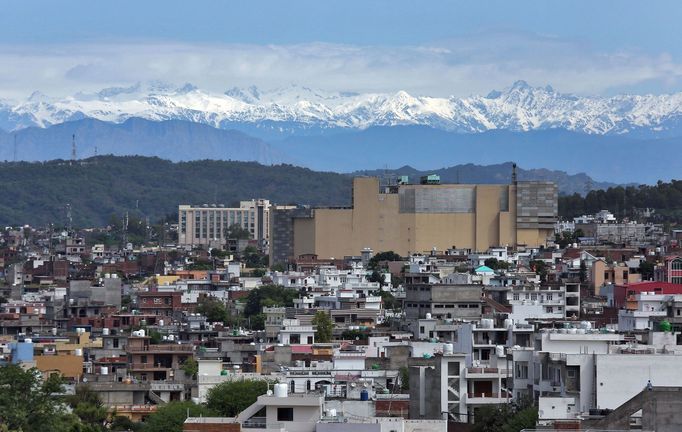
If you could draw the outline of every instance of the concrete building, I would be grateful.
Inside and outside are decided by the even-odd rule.
[[[255,199],[248,201],[241,201],[239,208],[218,207],[206,205],[201,206],[179,205],[178,240],[180,245],[193,246],[223,246],[228,238],[228,231],[231,226],[236,225],[250,232],[252,239],[257,240],[260,248],[267,248],[270,229],[270,201],[263,199]]]
[[[352,208],[296,208],[274,209],[271,213],[271,233],[270,254],[274,263],[283,263],[304,254],[314,254],[321,258],[351,256],[366,248],[376,251],[394,251],[404,256],[414,252],[436,249],[443,250],[454,247],[484,251],[491,247],[503,245],[522,245],[535,246],[544,245],[548,237],[552,235],[558,212],[558,194],[556,185],[548,182],[520,182],[508,185],[422,184],[402,184],[380,188],[379,179],[374,177],[356,177],[353,181]]]

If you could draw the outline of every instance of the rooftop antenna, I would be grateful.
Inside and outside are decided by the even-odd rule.
[[[513,185],[517,184],[517,167],[516,163],[513,163],[512,166],[512,175],[511,180]]]
[[[13,155],[13,161],[16,162],[17,162],[17,136],[15,133],[14,138]]]
[[[76,147],[75,134],[73,134],[72,137],[72,141],[71,158],[71,162],[72,164],[75,163],[76,159]]]
[[[97,157],[98,155],[98,149],[96,145],[94,148],[94,156]]]

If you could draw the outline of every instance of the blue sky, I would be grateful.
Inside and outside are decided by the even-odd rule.
[[[404,90],[419,94],[463,96],[502,88],[521,78],[537,86],[550,84],[562,92],[609,95],[621,92],[674,92],[682,90],[682,49],[679,26],[682,10],[681,1],[475,1],[208,1],[23,1],[5,0],[0,15],[0,97],[22,97],[38,89],[54,96],[155,79],[179,83],[188,81],[212,91],[253,84],[268,88],[296,84],[333,90],[377,92]]]

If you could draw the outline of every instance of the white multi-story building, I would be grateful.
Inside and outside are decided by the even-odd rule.
[[[257,240],[260,248],[266,248],[269,241],[269,221],[270,201],[263,199],[255,199],[247,201],[241,201],[239,208],[230,208],[212,205],[193,206],[189,205],[179,205],[178,240],[180,245],[191,246],[198,245],[207,246],[224,244],[228,237],[228,231],[231,226],[236,225],[249,232],[252,239]]]
[[[564,319],[566,316],[566,295],[565,286],[561,285],[546,286],[534,285],[513,285],[510,290],[506,292],[507,302],[512,306],[512,312],[508,316],[516,322],[523,323],[530,319]]]
[[[652,319],[656,321],[664,319],[667,315],[668,305],[682,302],[682,295],[659,294],[653,292],[644,292],[634,295],[634,299],[637,305],[636,309],[623,309],[619,310],[618,321],[618,327],[620,331],[625,331],[642,330],[652,328]]]

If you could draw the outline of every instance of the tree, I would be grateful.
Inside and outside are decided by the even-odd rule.
[[[369,281],[372,282],[379,283],[381,288],[382,287],[386,284],[385,279],[385,275],[381,273],[378,270],[374,269],[369,278]]]
[[[196,376],[198,372],[198,363],[196,359],[192,356],[193,357],[188,357],[182,365],[181,368],[185,373],[187,376],[192,377],[196,377]]]
[[[214,411],[202,405],[198,405],[187,400],[182,402],[170,402],[164,405],[159,406],[156,412],[148,416],[144,423],[143,432],[181,432],[183,427],[184,422],[188,416],[193,417],[205,416],[209,417],[217,415]]]
[[[207,396],[207,407],[222,416],[229,417],[233,417],[257,401],[258,396],[265,394],[268,389],[268,381],[247,379],[224,382],[210,389]]]
[[[110,426],[110,430],[115,432],[119,432],[138,431],[143,429],[143,425],[134,422],[127,417],[123,416],[113,415],[113,417]]]
[[[149,343],[154,345],[159,344],[163,341],[162,336],[160,332],[156,330],[150,330],[149,333],[150,340]]]
[[[501,261],[496,258],[492,257],[490,258],[489,258],[484,261],[484,265],[488,267],[493,270],[508,269],[509,265],[506,261]]]
[[[207,320],[213,322],[224,322],[228,321],[228,317],[227,310],[224,303],[220,300],[212,296],[203,296],[198,299],[197,312],[207,317]]]
[[[298,290],[287,288],[277,285],[262,285],[261,287],[251,290],[247,298],[244,313],[247,318],[261,313],[263,307],[285,306],[293,306],[293,300],[298,297]]]
[[[368,269],[376,269],[379,263],[383,261],[402,261],[403,259],[401,256],[392,251],[384,251],[386,252],[381,252],[375,255],[369,260],[368,265]]]
[[[648,280],[652,280],[654,277],[655,264],[651,262],[647,261],[642,261],[639,266],[639,270],[643,281]]]
[[[73,412],[80,420],[85,430],[90,431],[103,431],[108,417],[108,413],[101,400],[98,394],[91,389],[88,385],[78,385],[75,390],[75,394],[66,398],[67,401]]]
[[[540,260],[531,260],[529,264],[532,271],[533,271],[540,276],[541,281],[546,281],[547,274],[548,272],[547,265],[544,261]]]
[[[580,266],[579,279],[581,283],[585,283],[587,280],[587,266],[584,260],[581,260]]]
[[[78,419],[65,413],[65,408],[55,396],[63,391],[63,382],[61,377],[57,375],[51,375],[45,382],[41,378],[41,372],[34,368],[26,370],[17,365],[8,365],[0,367],[0,420],[0,424],[5,425],[9,431],[31,432],[36,431],[61,431],[68,424],[73,425],[78,423]]]
[[[395,296],[388,291],[381,290],[377,293],[382,299],[383,304],[385,309],[389,310],[393,310],[397,309],[400,305],[398,301]]]
[[[526,400],[523,400],[509,404],[492,406],[478,407],[475,412],[474,425],[471,432],[517,432],[525,429],[534,428],[536,424],[538,416],[537,408],[533,406]]]
[[[243,228],[238,224],[233,224],[228,227],[227,234],[227,239],[242,240],[251,239],[251,234],[249,230]]]
[[[332,339],[333,324],[331,319],[328,313],[324,311],[317,311],[314,316],[312,320],[312,325],[316,327],[316,342],[323,343],[329,343]]]

